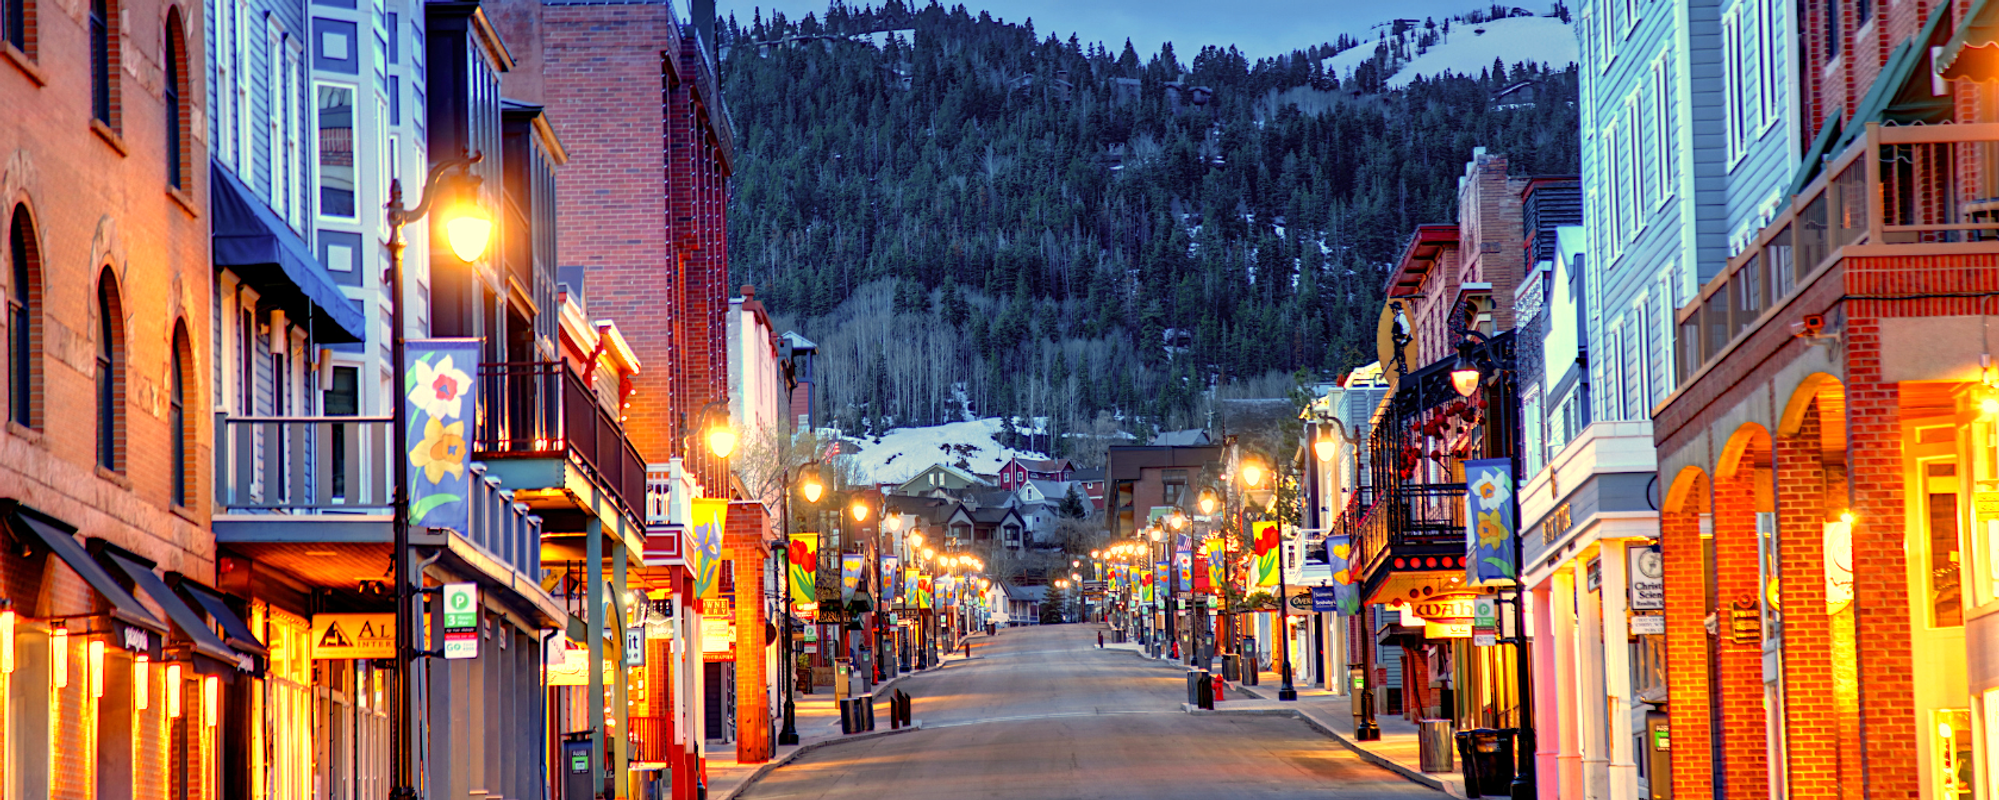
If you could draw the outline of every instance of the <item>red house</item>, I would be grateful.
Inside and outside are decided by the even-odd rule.
[[[1032,459],[1024,459],[1016,457],[1003,466],[999,473],[1000,486],[1011,491],[1020,487],[1030,480],[1069,481],[1074,470],[1074,464],[1067,459],[1040,460]]]

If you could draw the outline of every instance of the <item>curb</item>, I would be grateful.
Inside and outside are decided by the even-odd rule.
[[[718,800],[735,800],[774,770],[790,763],[802,755],[826,746],[863,741],[923,730],[920,720],[905,728],[856,734],[801,744],[790,752],[760,766],[727,794],[721,796]]]
[[[1430,788],[1453,797],[1463,797],[1462,793],[1453,793],[1451,785],[1440,779],[1407,766],[1367,749],[1354,740],[1296,709],[1266,710],[1245,710],[1236,711],[1218,711],[1199,710],[1201,714],[1259,715],[1274,713],[1287,715],[1300,719],[1309,727],[1332,739],[1364,760],[1395,773],[1410,781]],[[1268,699],[1252,689],[1238,686],[1238,691],[1256,699]]]

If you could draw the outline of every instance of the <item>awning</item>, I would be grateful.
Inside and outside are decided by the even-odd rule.
[[[131,628],[141,629],[162,640],[166,637],[169,628],[156,618],[97,562],[84,549],[73,537],[73,529],[51,517],[11,502],[4,519],[16,538],[38,542],[62,560],[110,605],[109,616]],[[150,643],[143,647],[128,647],[128,649],[152,650]]]
[[[365,341],[366,323],[364,315],[335,284],[306,244],[266,205],[230,172],[211,161],[211,189],[213,261],[216,267],[226,267],[239,274],[265,297],[302,320],[311,317],[315,338],[324,343]]]
[[[268,658],[268,649],[233,610],[220,592],[196,581],[177,574],[170,574],[167,579],[185,598],[191,600],[197,608],[205,612],[221,627],[225,644],[236,651],[252,655],[260,659]]]
[[[1977,81],[1999,80],[1999,4],[1988,0],[1975,0],[1968,10],[1966,18],[1936,57],[1936,68],[1939,75],[1948,79],[1965,79]]]
[[[163,608],[173,624],[190,643],[195,655],[232,666],[241,671],[252,672],[255,668],[254,659],[230,648],[216,635],[203,618],[169,589],[163,580],[152,572],[151,565],[100,539],[92,539],[92,546],[106,565],[122,573]],[[202,659],[196,658],[197,667],[202,666]]]
[[[1943,54],[1932,64],[1931,54],[1941,35],[1952,4],[1938,3],[1918,35],[1904,40],[1890,51],[1880,71],[1856,105],[1852,118],[1827,137],[1823,128],[1793,176],[1792,193],[1796,194],[1815,179],[1826,163],[1824,157],[1841,154],[1864,133],[1866,123],[1902,124],[1947,122],[1952,112],[1952,96],[1947,92],[1940,95],[1934,92],[1932,72],[1942,73]],[[1839,120],[1831,119],[1825,125],[1832,128]]]

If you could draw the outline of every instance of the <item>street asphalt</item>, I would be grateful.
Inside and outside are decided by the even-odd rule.
[[[741,796],[747,800],[810,799],[884,800],[904,797],[1037,799],[1138,798],[1149,800],[1232,798],[1445,798],[1365,761],[1295,718],[1276,716],[1189,716],[1180,709],[1187,696],[1183,674],[1125,651],[1096,649],[1097,625],[1071,625],[1006,629],[995,637],[974,636],[972,656],[937,672],[913,676],[896,684],[914,698],[913,717],[922,722],[922,730],[823,746],[770,773]],[[887,730],[886,703],[880,703],[877,730]]]

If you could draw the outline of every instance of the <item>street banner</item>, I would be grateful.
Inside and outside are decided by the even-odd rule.
[[[728,501],[723,498],[696,498],[692,500],[691,551],[689,555],[694,575],[694,591],[696,598],[713,599],[720,596],[719,568]]]
[[[1192,564],[1192,547],[1190,538],[1184,534],[1178,537],[1174,558],[1174,565],[1177,572],[1177,583],[1174,588],[1178,591],[1189,591],[1193,589],[1194,583]]]
[[[1467,507],[1467,580],[1476,587],[1497,581],[1512,582],[1516,560],[1514,549],[1515,514],[1512,500],[1515,487],[1510,458],[1463,461],[1467,485],[1466,503]]]
[[[1225,587],[1226,565],[1226,542],[1220,539],[1215,539],[1207,542],[1207,548],[1205,570],[1208,576],[1209,592],[1218,596],[1222,594]]]
[[[919,608],[918,575],[917,571],[912,567],[904,572],[902,577],[903,587],[903,605],[908,608]]]
[[[1152,596],[1156,604],[1161,608],[1165,608],[1165,599],[1172,588],[1168,578],[1168,562],[1161,561],[1154,564],[1154,589]]]
[[[472,485],[468,467],[469,439],[473,434],[471,417],[478,408],[477,383],[473,378],[482,344],[480,339],[419,339],[406,342],[403,400],[411,443],[406,465],[409,497],[408,520],[415,529],[442,528],[469,535],[468,518]]]
[[[841,594],[842,602],[851,602],[858,590],[864,561],[862,554],[856,553],[841,554]]]
[[[816,532],[792,533],[787,553],[789,564],[787,569],[792,602],[796,611],[800,608],[816,609],[816,572],[818,561],[817,545],[819,536]]]
[[[1143,604],[1151,604],[1153,601],[1154,587],[1154,575],[1147,573],[1139,575],[1139,582],[1138,589],[1140,602]]]
[[[1199,556],[1195,561],[1192,577],[1191,587],[1194,592],[1204,594],[1211,593],[1217,584],[1213,579],[1210,569],[1208,552],[1211,542],[1202,542],[1199,546]]]
[[[901,583],[897,578],[900,565],[900,560],[898,556],[884,554],[881,558],[881,582],[882,602],[885,607],[893,607],[898,600]]]
[[[1359,592],[1351,562],[1352,550],[1350,535],[1332,535],[1325,538],[1325,548],[1328,567],[1331,574],[1334,609],[1337,613],[1350,616],[1358,614],[1360,604]]]
[[[1255,559],[1255,585],[1259,587],[1277,586],[1279,582],[1279,523],[1272,521],[1252,522],[1252,530]]]
[[[919,609],[930,609],[934,607],[932,576],[919,570],[916,574],[916,581],[918,605]]]
[[[1120,591],[1122,570],[1121,565],[1112,565],[1110,570],[1109,581],[1109,591],[1113,593]]]

